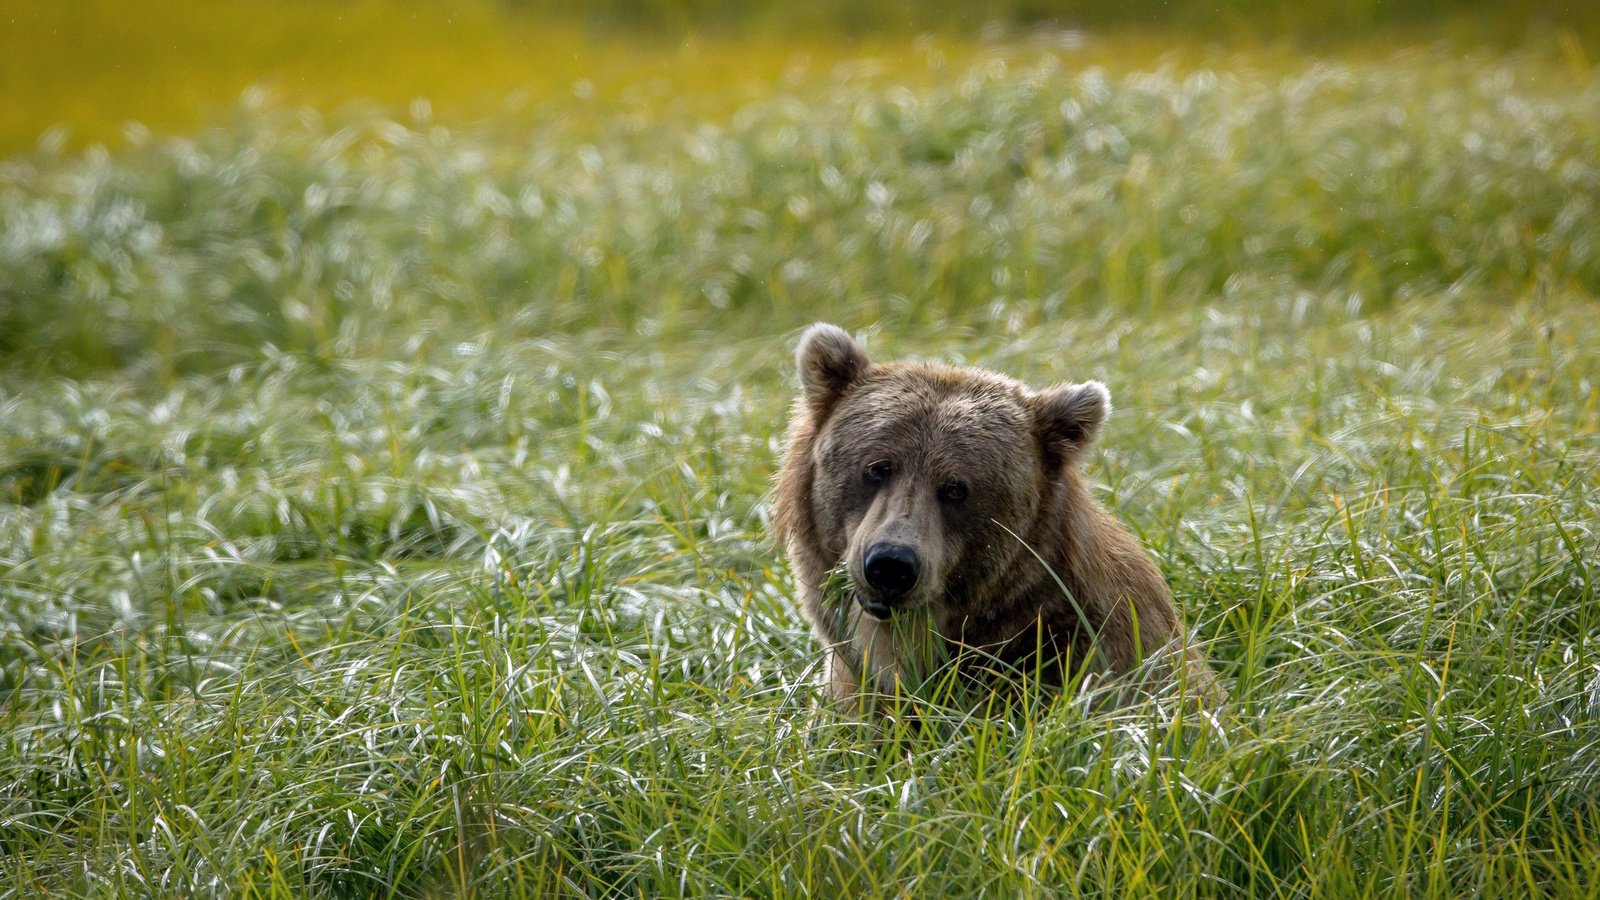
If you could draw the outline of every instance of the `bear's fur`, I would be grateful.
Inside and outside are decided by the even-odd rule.
[[[859,691],[894,692],[925,672],[913,663],[954,661],[960,672],[986,682],[1008,667],[1058,686],[1090,668],[1125,674],[1148,656],[1162,655],[1153,670],[1165,677],[1182,670],[1188,695],[1215,697],[1219,691],[1202,657],[1192,648],[1166,582],[1134,538],[1088,493],[1077,466],[1111,409],[1106,386],[1094,381],[1035,391],[1002,374],[923,363],[873,364],[846,331],[821,323],[805,332],[796,351],[803,392],[793,410],[777,492],[774,528],[786,547],[805,614],[830,653],[823,680],[829,693],[853,706]],[[823,585],[840,563],[849,577],[849,597],[826,599]]]

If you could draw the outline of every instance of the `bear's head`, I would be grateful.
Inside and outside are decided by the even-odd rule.
[[[805,458],[793,460],[801,492],[789,505],[805,508],[804,534],[814,543],[815,562],[829,569],[844,562],[862,611],[880,620],[929,604],[953,612],[983,613],[967,607],[995,594],[995,587],[1020,566],[1033,565],[1028,546],[1040,539],[1041,510],[1054,485],[1090,444],[1110,409],[1109,393],[1101,383],[1068,384],[1036,392],[1010,378],[988,372],[922,363],[873,364],[845,330],[819,323],[804,333],[796,355],[804,393],[795,413],[805,440]]]

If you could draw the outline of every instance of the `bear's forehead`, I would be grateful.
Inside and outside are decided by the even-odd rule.
[[[990,373],[937,367],[904,367],[873,374],[854,388],[831,419],[827,442],[835,452],[866,451],[875,452],[898,451],[904,454],[950,454],[989,459],[1014,453],[1027,442],[1032,418],[1024,405],[1020,384]]]

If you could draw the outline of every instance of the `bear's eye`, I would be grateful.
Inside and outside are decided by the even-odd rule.
[[[942,484],[938,491],[939,499],[953,503],[963,501],[967,496],[967,488],[965,484],[956,480],[951,480]]]
[[[891,463],[887,460],[879,460],[868,465],[864,472],[864,480],[870,484],[881,484],[887,481],[891,475],[893,468]]]

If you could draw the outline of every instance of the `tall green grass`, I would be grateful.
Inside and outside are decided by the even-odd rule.
[[[772,894],[1314,896],[1593,895],[1600,847],[1600,657],[1594,562],[1600,555],[1600,316],[1596,315],[1597,84],[1517,57],[1462,61],[1420,52],[1369,65],[1173,71],[1118,77],[1033,61],[938,73],[922,89],[856,70],[747,107],[727,125],[620,118],[612,129],[505,122],[476,130],[248,108],[231,125],[114,154],[38,155],[6,162],[0,185],[0,889],[11,895],[503,896]],[[796,327],[818,317],[868,329],[872,353],[982,363],[1035,382],[1100,377],[1118,403],[1089,475],[1170,578],[1234,701],[1205,717],[1159,696],[1119,708],[1073,693],[994,718],[924,707],[914,725],[841,719],[812,687],[819,658],[765,529]]]

